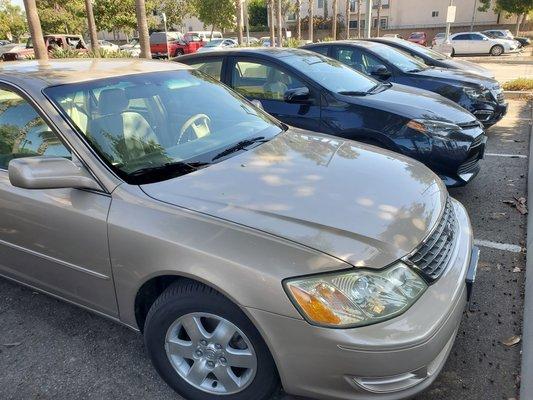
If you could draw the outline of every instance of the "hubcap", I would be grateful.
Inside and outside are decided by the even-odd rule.
[[[206,313],[190,313],[180,317],[170,326],[166,334],[165,345],[166,354],[171,364],[178,374],[189,384],[202,391],[214,394],[233,394],[244,390],[252,381],[255,376],[257,368],[257,358],[253,347],[249,339],[236,325],[221,317]]]

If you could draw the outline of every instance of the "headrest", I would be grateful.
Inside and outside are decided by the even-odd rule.
[[[129,101],[126,96],[125,91],[122,89],[114,88],[116,89],[108,89],[102,90],[99,97],[98,106],[98,110],[100,115],[119,114],[124,111],[128,107]]]

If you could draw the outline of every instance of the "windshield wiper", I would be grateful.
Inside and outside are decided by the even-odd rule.
[[[370,92],[366,91],[340,91],[337,93],[341,95],[354,96],[365,96]]]
[[[173,177],[183,175],[197,170],[209,164],[205,162],[194,162],[190,163],[182,162],[171,162],[161,165],[141,168],[134,171],[128,174],[129,178],[138,178],[150,176],[169,177]]]
[[[408,70],[407,73],[417,73],[422,71],[422,69],[411,69],[413,70]]]
[[[212,161],[222,158],[238,151],[244,150],[248,147],[256,143],[263,143],[268,141],[270,139],[266,139],[262,136],[258,136],[260,137],[255,137],[250,139],[246,139],[238,142],[234,145],[224,150],[213,157]]]

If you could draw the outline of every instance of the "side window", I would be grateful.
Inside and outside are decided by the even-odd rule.
[[[462,35],[458,35],[452,38],[454,39],[451,40],[470,40],[470,35],[468,34],[460,34]]]
[[[219,81],[221,80],[221,75],[223,60],[221,59],[209,59],[211,60],[194,63],[192,63],[189,65],[208,75]]]
[[[274,66],[257,62],[240,61],[235,63],[232,73],[232,85],[234,89],[243,95],[254,99],[283,100],[285,92],[290,89],[305,87],[306,85],[290,74]]]
[[[368,74],[373,70],[373,68],[379,65],[383,65],[383,62],[377,58],[367,53],[364,53],[362,57],[363,59],[364,72]]]
[[[358,48],[350,47],[335,47],[333,53],[333,58],[338,60],[344,64],[361,72],[366,72],[364,68],[363,60],[362,56],[363,56],[362,52]]]
[[[7,169],[10,160],[16,158],[36,156],[40,156],[61,157],[70,158],[70,153],[57,136],[51,130],[28,102],[15,93],[4,89],[0,89],[0,169]]]
[[[473,40],[479,40],[477,41],[483,40],[483,37],[480,35],[474,34],[470,34],[470,39]]]
[[[315,47],[311,47],[313,48],[311,50],[317,53],[327,56],[328,54],[328,49],[330,49],[326,46],[319,46]]]

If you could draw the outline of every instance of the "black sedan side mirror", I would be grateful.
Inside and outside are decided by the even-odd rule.
[[[299,88],[291,89],[287,90],[284,94],[284,101],[288,103],[293,103],[306,102],[308,101],[310,97],[310,93],[309,88],[305,87],[301,87]]]
[[[387,68],[386,66],[382,65],[377,65],[372,68],[370,73],[372,76],[377,78],[381,80],[385,80],[391,77],[391,73]]]

